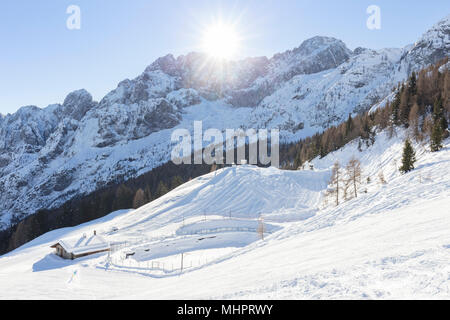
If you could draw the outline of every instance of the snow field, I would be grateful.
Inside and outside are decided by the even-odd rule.
[[[444,149],[437,153],[430,153],[425,145],[415,144],[418,160],[415,170],[405,175],[398,172],[406,132],[400,131],[391,140],[383,133],[378,134],[375,144],[359,152],[355,142],[322,159],[313,160],[315,171],[286,171],[243,166],[228,168],[192,180],[157,200],[137,210],[117,212],[95,221],[75,227],[52,231],[0,258],[0,299],[22,298],[127,299],[221,298],[244,299],[387,299],[450,298],[450,139],[446,140]],[[338,159],[343,166],[353,155],[361,160],[364,177],[371,176],[370,184],[364,180],[359,196],[338,206],[321,207],[332,164]],[[91,233],[93,229],[113,244],[127,244],[110,254],[99,254],[72,261],[63,260],[53,255],[49,246],[55,239],[76,237],[83,233]],[[263,242],[255,229],[261,216],[268,231]],[[388,183],[380,184],[376,178],[381,169]],[[124,254],[132,252],[132,256],[122,260]],[[180,268],[183,254],[183,273]]]

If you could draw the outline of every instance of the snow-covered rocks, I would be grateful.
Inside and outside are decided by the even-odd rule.
[[[441,20],[429,30],[410,48],[405,48],[404,56],[402,60],[401,67],[408,72],[417,71],[424,65],[430,64],[437,60],[447,56],[449,56],[450,48],[450,15],[448,15]]]

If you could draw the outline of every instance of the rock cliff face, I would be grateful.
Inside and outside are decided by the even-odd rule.
[[[84,90],[78,90],[68,95],[63,104],[51,105],[43,109],[32,106],[23,107],[12,115],[0,116],[0,229],[6,228],[13,217],[17,220],[42,208],[52,208],[60,205],[75,196],[93,191],[109,183],[141,174],[169,160],[172,144],[169,138],[174,128],[192,128],[193,120],[203,120],[203,128],[280,128],[283,141],[288,141],[311,135],[345,119],[349,114],[366,110],[386,97],[397,82],[405,79],[409,73],[448,56],[450,51],[450,35],[449,16],[430,28],[415,44],[402,49],[369,50],[363,47],[350,51],[342,41],[328,37],[317,37],[304,41],[298,48],[278,54],[271,58],[261,57],[226,62],[213,60],[202,54],[193,53],[175,58],[171,54],[158,59],[135,79],[123,81],[99,102],[93,101],[92,96]]]

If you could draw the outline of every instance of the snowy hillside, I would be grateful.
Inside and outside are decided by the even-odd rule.
[[[347,118],[348,114],[366,110],[386,97],[397,82],[405,79],[410,71],[418,69],[449,55],[449,41],[450,20],[448,16],[422,36],[415,44],[403,49],[372,50],[361,48],[350,51],[342,41],[328,37],[315,37],[305,41],[297,48],[278,54],[271,58],[261,57],[227,62],[221,65],[202,54],[193,53],[175,58],[170,54],[157,60],[135,79],[123,81],[99,102],[93,101],[91,95],[83,89],[68,95],[63,104],[55,104],[43,109],[31,106],[22,108],[14,114],[0,117],[0,230],[6,228],[13,217],[20,219],[41,209],[58,207],[75,196],[92,192],[114,181],[136,177],[168,161],[171,149],[170,136],[174,129],[183,128],[192,129],[194,120],[203,120],[203,129],[214,128],[280,128],[282,141],[290,141],[311,135]]]
[[[405,132],[400,131],[391,140],[383,133],[378,134],[374,145],[359,153],[356,141],[324,158],[314,160],[315,171],[285,171],[244,166],[228,168],[194,179],[138,210],[116,212],[98,220],[76,227],[52,231],[0,258],[0,298],[136,298],[140,299],[163,298],[240,298],[335,299],[450,298],[450,223],[448,208],[450,204],[450,139],[446,140],[443,151],[431,153],[423,146],[415,144],[418,160],[415,170],[402,176],[398,171]],[[361,160],[364,179],[371,176],[371,183],[364,183],[360,196],[336,207],[323,208],[322,201],[333,163],[338,160],[344,165],[353,154]],[[114,247],[111,255],[104,253],[70,261],[55,256],[50,246],[60,239],[73,241],[94,231]],[[381,169],[388,184],[380,184],[376,178]],[[264,241],[260,236],[260,225],[265,229]]]

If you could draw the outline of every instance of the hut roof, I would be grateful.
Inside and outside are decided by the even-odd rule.
[[[74,255],[78,255],[90,252],[100,251],[109,249],[110,247],[109,243],[104,240],[101,236],[97,235],[93,235],[89,237],[83,235],[83,236],[79,238],[75,238],[60,240],[50,247],[54,248],[59,244],[63,249],[69,253],[73,253]]]

